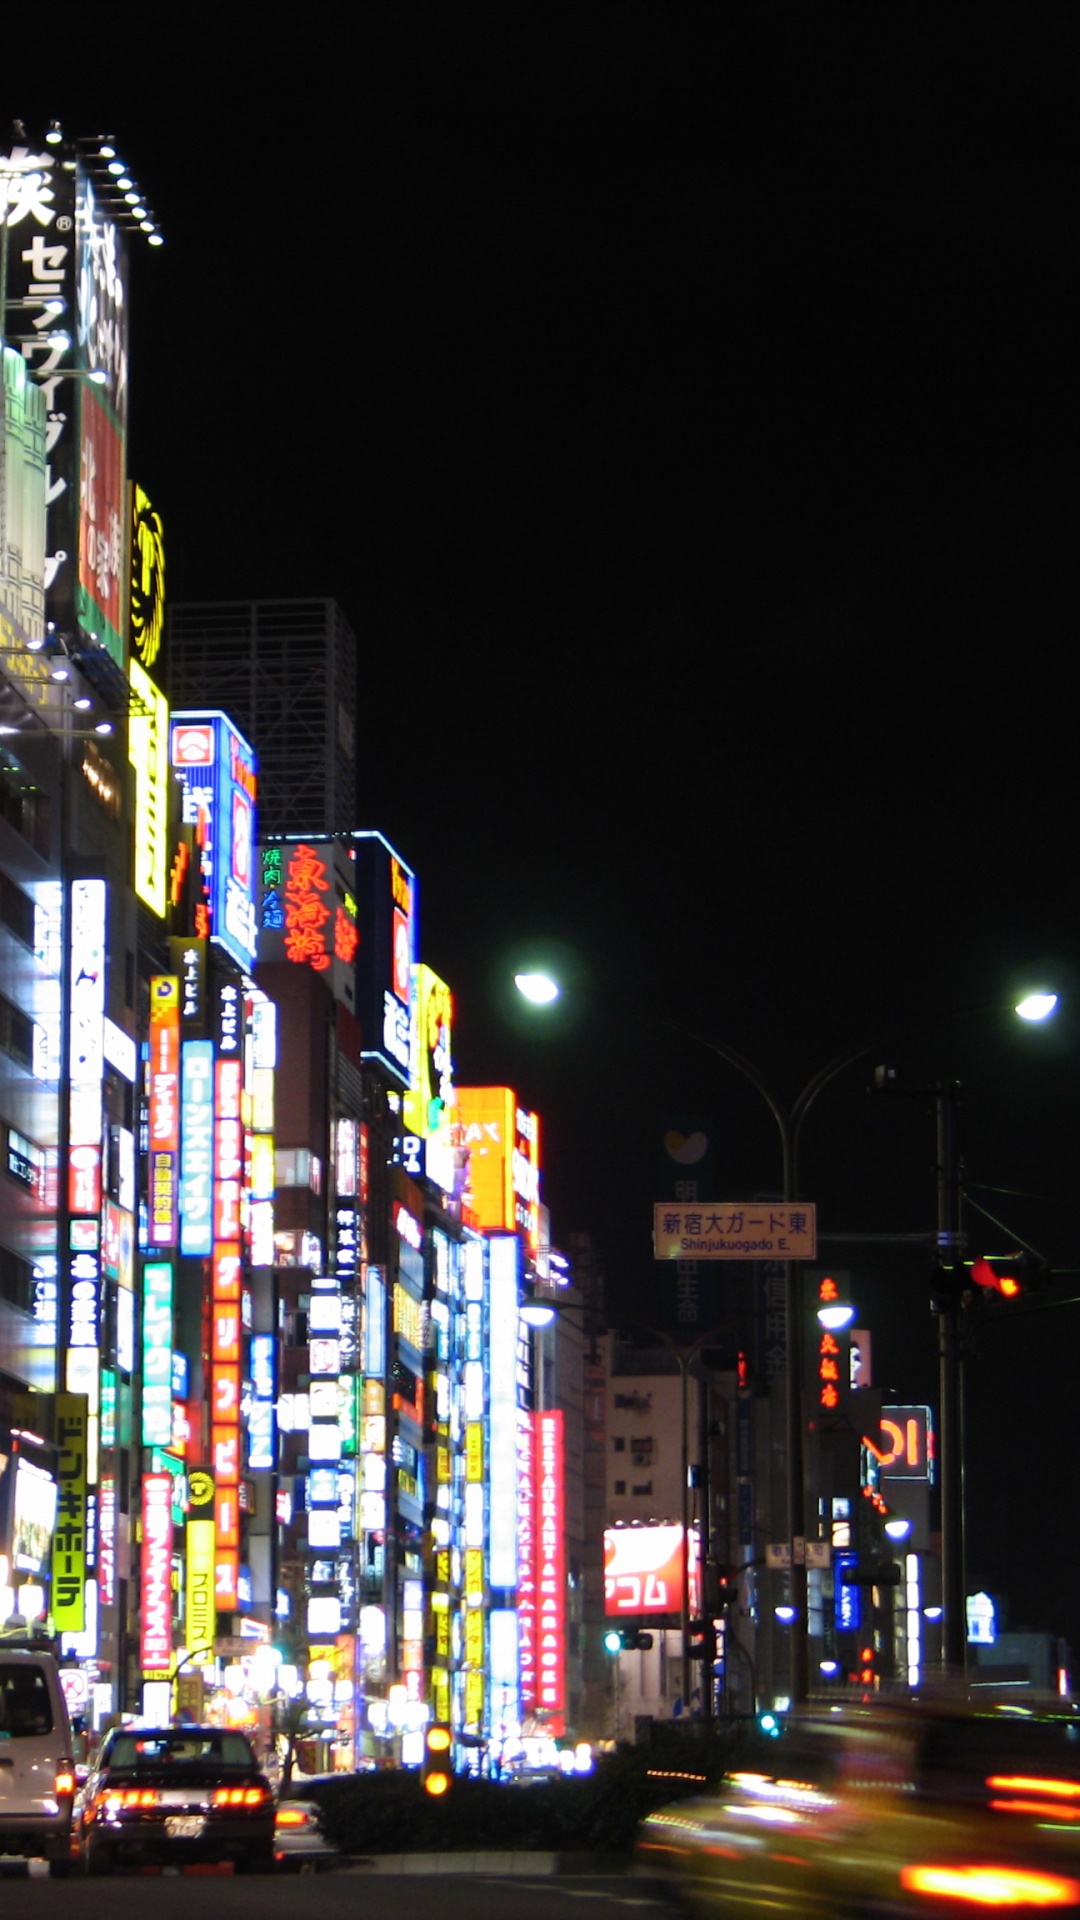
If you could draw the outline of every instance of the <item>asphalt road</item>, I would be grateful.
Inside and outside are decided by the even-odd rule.
[[[56,1882],[34,1875],[29,1879],[0,1878],[0,1911],[22,1920],[68,1920],[76,1908],[81,1920],[115,1920],[117,1906],[135,1902],[142,1913],[152,1909],[155,1920],[206,1912],[209,1900],[232,1920],[356,1920],[430,1920],[436,1910],[439,1920],[676,1920],[677,1910],[652,1882],[629,1875],[504,1877],[454,1874],[438,1876],[378,1875],[338,1871],[317,1876],[124,1875],[105,1879]]]

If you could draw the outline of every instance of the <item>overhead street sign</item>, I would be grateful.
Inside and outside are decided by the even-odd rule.
[[[814,1260],[816,1256],[816,1207],[814,1203],[750,1202],[683,1202],[654,1204],[654,1257],[658,1260]]]

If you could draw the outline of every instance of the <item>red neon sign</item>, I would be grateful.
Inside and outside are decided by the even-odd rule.
[[[170,1673],[172,1664],[171,1617],[172,1512],[172,1476],[168,1472],[142,1476],[142,1547],[140,1637],[140,1663],[143,1674]]]
[[[537,1647],[538,1663],[537,1704],[544,1713],[547,1730],[557,1736],[564,1731],[563,1716],[565,1712],[566,1597],[563,1411],[550,1409],[533,1415],[536,1424],[537,1514],[536,1571],[537,1603]]]
[[[288,960],[298,964],[309,963],[315,971],[322,971],[329,967],[332,954],[327,950],[326,927],[332,912],[320,896],[330,890],[326,864],[309,844],[301,843],[291,853],[284,886],[285,949]]]

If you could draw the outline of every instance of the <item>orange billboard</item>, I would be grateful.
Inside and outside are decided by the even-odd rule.
[[[520,1232],[530,1253],[536,1257],[540,1243],[540,1161],[538,1116],[520,1106],[513,1090],[505,1087],[469,1087],[457,1089],[457,1118],[460,1129],[460,1141],[469,1153],[465,1203],[481,1230]]]

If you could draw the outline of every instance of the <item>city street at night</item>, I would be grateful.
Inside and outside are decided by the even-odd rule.
[[[113,1869],[200,1857],[212,1886],[167,1874],[138,1897],[172,1911],[490,1920],[669,1908],[634,1876],[387,1876],[338,1862],[450,1849],[620,1862],[657,1808],[770,1762],[824,1703],[831,1727],[900,1701],[918,1779],[927,1700],[1016,1702],[1040,1727],[1080,1699],[1080,1455],[1073,1426],[1080,1347],[1080,780],[1065,669],[1076,648],[1075,66],[1052,9],[963,22],[948,12],[474,1],[452,8],[375,3],[271,21],[225,7],[208,35],[174,8],[135,32],[93,8],[68,25],[12,11],[0,95],[0,1918],[114,1910]],[[262,1878],[276,1851],[326,1878]]]
[[[552,1875],[520,1873],[511,1877],[463,1874],[424,1875],[368,1874],[358,1868],[315,1877],[143,1876],[105,1883],[77,1883],[78,1908],[83,1920],[113,1920],[118,1901],[136,1900],[143,1911],[152,1906],[156,1920],[172,1920],[206,1912],[209,1905],[228,1913],[231,1920],[356,1920],[429,1920],[436,1909],[440,1920],[570,1920],[586,1914],[590,1920],[623,1920],[639,1914],[642,1920],[673,1920],[679,1910],[665,1898],[657,1882],[631,1874]],[[71,1913],[73,1888],[39,1879],[5,1884],[0,1874],[0,1902],[21,1920],[66,1920]]]

